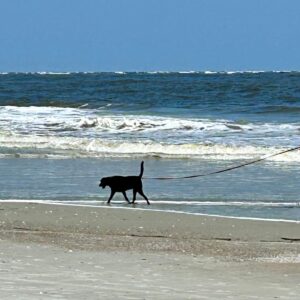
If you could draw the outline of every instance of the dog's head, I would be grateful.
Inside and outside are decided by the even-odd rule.
[[[101,179],[99,185],[99,187],[102,187],[104,189],[108,184],[108,179],[109,178],[105,177]]]

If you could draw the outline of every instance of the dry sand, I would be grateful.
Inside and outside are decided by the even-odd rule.
[[[300,224],[295,222],[265,221],[190,215],[186,214],[103,207],[86,207],[29,203],[9,203],[1,202],[0,207],[0,281],[0,299],[300,299]]]

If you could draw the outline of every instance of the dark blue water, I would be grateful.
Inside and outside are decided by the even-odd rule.
[[[152,74],[146,73],[128,73],[124,74],[108,73],[95,73],[85,74],[81,73],[61,74],[9,74],[1,75],[0,86],[0,105],[70,107],[76,108],[82,106],[96,109],[111,104],[106,110],[113,113],[138,114],[142,113],[153,115],[199,117],[206,118],[245,119],[245,121],[277,121],[281,120],[285,122],[298,121],[298,114],[300,110],[300,72],[279,73],[271,72],[263,73],[242,73],[226,74],[218,73],[214,74],[196,73],[189,74],[175,73]]]
[[[77,73],[51,74],[47,73],[19,74],[14,73],[0,74],[0,199],[25,199],[63,201],[102,205],[110,191],[97,189],[99,177],[118,174],[125,175],[138,173],[140,160],[145,160],[145,176],[181,176],[214,171],[300,145],[300,72],[222,73],[201,72],[195,73]],[[300,219],[299,196],[300,153],[296,151],[281,156],[277,156],[259,164],[211,177],[184,181],[167,182],[144,180],[145,191],[154,204],[152,208],[184,211],[189,212],[265,218]],[[118,196],[115,204],[123,206],[123,198]]]

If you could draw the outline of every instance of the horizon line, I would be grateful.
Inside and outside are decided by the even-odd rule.
[[[254,74],[261,73],[296,73],[300,72],[300,70],[257,70],[253,69],[245,70],[222,70],[216,71],[218,70],[210,70],[147,70],[139,71],[135,70],[127,71],[118,70],[112,71],[80,71],[82,70],[74,71],[67,71],[63,70],[59,71],[54,70],[48,71],[0,71],[0,75],[17,74],[28,74],[51,75],[58,75],[79,74],[89,74],[106,73],[123,74],[134,73],[139,74],[137,73],[158,74],[169,74],[173,73],[186,74],[227,74],[250,73]]]

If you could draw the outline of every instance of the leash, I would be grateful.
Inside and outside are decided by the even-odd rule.
[[[188,176],[176,177],[145,177],[142,179],[166,180],[183,179],[189,179],[191,178],[202,177],[217,174],[225,172],[243,167],[249,165],[265,160],[269,158],[273,157],[289,152],[295,151],[300,149],[300,146],[296,146],[298,147],[291,148],[274,154],[265,156],[255,160],[235,166],[234,166],[224,169],[208,173],[202,174],[192,175]]]

